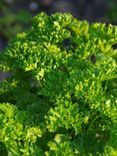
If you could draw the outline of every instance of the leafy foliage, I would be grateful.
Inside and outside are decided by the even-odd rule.
[[[10,72],[12,75],[8,78],[0,83],[0,120],[1,124],[0,128],[0,132],[4,134],[0,138],[1,143],[4,144],[9,155],[36,155],[40,156],[43,155],[49,156],[70,155],[98,155],[104,153],[104,147],[110,139],[111,128],[117,119],[116,117],[117,109],[117,68],[116,64],[117,58],[116,56],[117,50],[113,49],[113,45],[117,44],[117,27],[115,26],[98,23],[94,23],[90,24],[85,21],[80,21],[74,18],[69,14],[64,14],[58,13],[48,16],[44,13],[42,13],[33,18],[31,29],[27,32],[18,34],[9,44],[8,48],[4,52],[0,54],[0,69],[6,72]],[[116,128],[114,133],[116,133]]]
[[[0,104],[0,126],[1,124],[0,132],[1,136],[0,137],[0,141],[6,145],[6,149],[8,150],[8,155],[35,155],[36,151],[39,151],[39,147],[38,149],[34,144],[36,142],[36,138],[42,136],[42,132],[39,127],[35,127],[29,126],[29,123],[32,124],[34,123],[30,123],[31,118],[30,117],[28,113],[28,115],[24,112],[18,111],[16,107],[12,105],[4,103],[6,104]]]

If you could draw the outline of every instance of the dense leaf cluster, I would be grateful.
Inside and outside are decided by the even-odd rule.
[[[112,125],[114,128],[117,119],[116,115],[117,111],[117,49],[112,48],[117,44],[117,27],[115,26],[98,23],[94,23],[90,24],[85,21],[80,21],[74,18],[69,14],[64,14],[58,13],[48,16],[44,13],[42,13],[34,17],[31,29],[27,32],[18,34],[9,44],[8,48],[4,52],[0,54],[0,69],[11,73],[10,77],[0,83],[0,131],[1,153],[6,151],[8,155],[18,156],[22,155],[27,156],[35,155],[40,156],[46,155],[47,156],[72,156],[99,155],[108,152],[108,147],[104,151],[104,146],[110,140],[109,148],[114,151],[115,146],[111,147],[112,141],[116,134],[116,128],[111,129]]]

